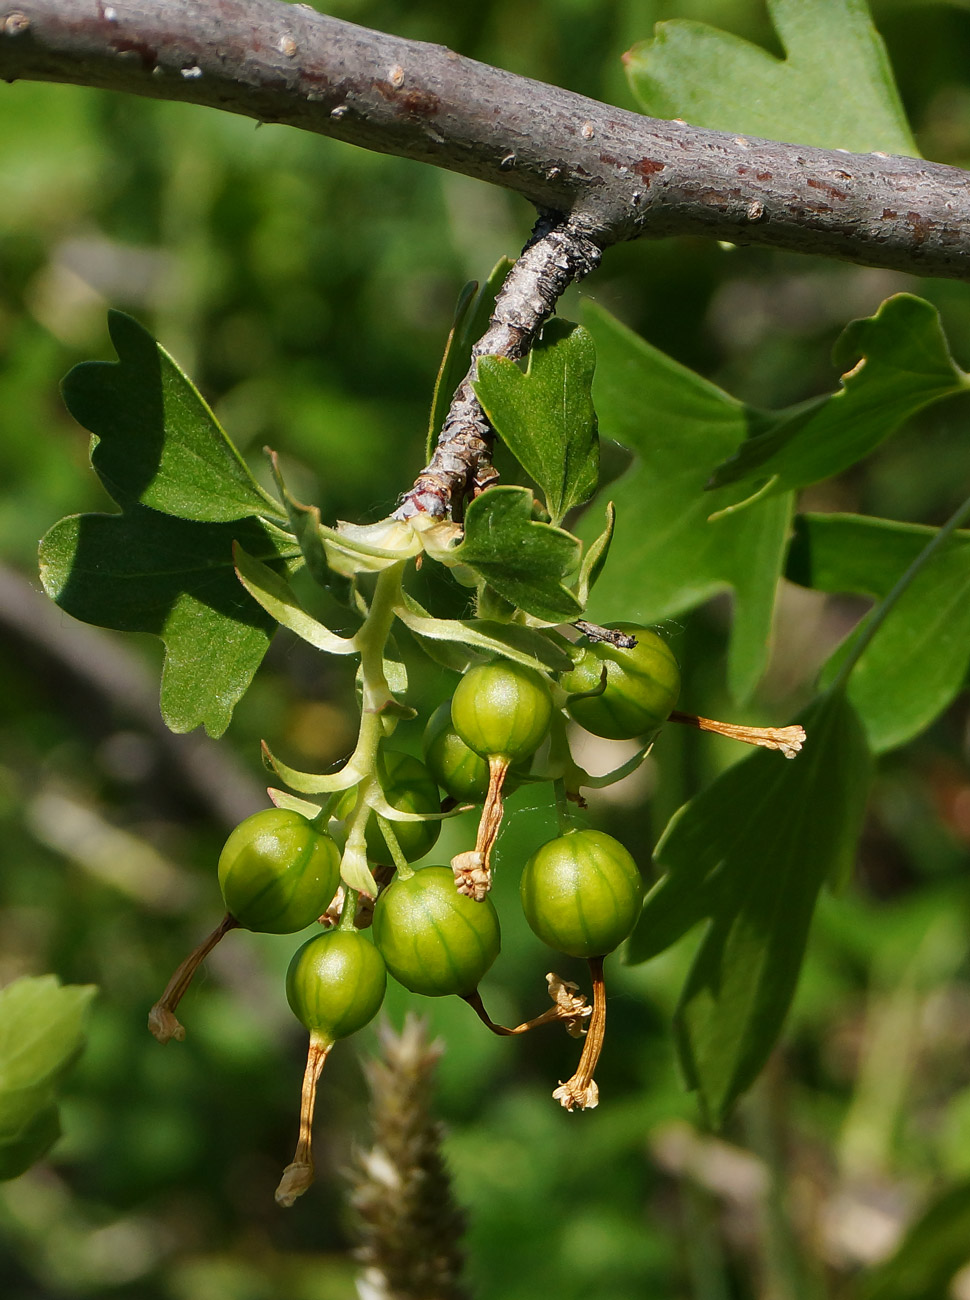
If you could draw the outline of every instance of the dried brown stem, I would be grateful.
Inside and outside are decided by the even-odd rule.
[[[177,967],[161,997],[150,1010],[148,1020],[149,1030],[160,1043],[166,1043],[172,1039],[183,1041],[185,1037],[185,1030],[174,1014],[175,1010],[188,988],[198,968],[228,931],[239,927],[239,922],[227,912],[219,925]]]
[[[591,1015],[593,1009],[587,1005],[584,997],[575,995],[576,985],[562,981],[556,976],[550,974],[547,978],[550,995],[554,1000],[554,1005],[538,1016],[513,1028],[502,1026],[491,1020],[478,990],[462,996],[490,1031],[499,1036],[517,1036],[548,1023],[567,1022],[567,1029],[575,1036],[582,1031],[582,1021]],[[565,996],[557,996],[556,984]]]
[[[559,1101],[564,1108],[571,1111],[575,1107],[582,1109],[595,1108],[598,1104],[599,1094],[593,1075],[601,1053],[605,1037],[606,1019],[606,999],[603,967],[605,958],[593,957],[588,960],[593,988],[593,1011],[588,1023],[587,1033],[581,1058],[575,1074],[553,1092],[553,1098]]]
[[[786,758],[793,759],[801,749],[806,739],[804,728],[797,724],[780,728],[765,728],[731,724],[674,711],[669,716],[669,721],[691,726],[699,730],[714,733],[752,745],[781,751]]]
[[[582,620],[576,620],[572,625],[588,640],[592,642],[607,643],[615,647],[627,649],[633,649],[638,643],[636,637],[617,629],[604,627]]]
[[[482,901],[491,888],[491,855],[503,820],[504,810],[502,791],[510,762],[504,757],[492,755],[489,759],[489,785],[479,823],[475,849],[455,856],[451,861],[458,891],[477,901]]]
[[[311,1186],[314,1176],[314,1167],[312,1153],[312,1129],[317,1087],[324,1066],[334,1042],[325,1040],[311,1033],[301,1094],[300,1124],[298,1140],[293,1160],[285,1169],[275,1193],[275,1200],[280,1206],[288,1208]]]

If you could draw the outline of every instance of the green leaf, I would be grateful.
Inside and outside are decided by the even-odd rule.
[[[820,698],[804,715],[807,744],[795,761],[785,761],[776,753],[760,750],[728,771],[674,816],[655,853],[666,874],[648,895],[640,922],[630,942],[631,960],[643,960],[705,918],[710,923],[683,990],[675,1020],[681,1062],[690,1087],[697,1089],[706,1118],[717,1125],[760,1070],[778,1037],[795,989],[817,896],[824,880],[843,878],[850,866],[865,807],[870,763],[863,733],[850,705],[837,693]]]
[[[587,302],[584,317],[596,344],[597,364],[593,388],[601,435],[613,439],[634,453],[633,465],[607,489],[616,506],[617,525],[609,560],[590,599],[588,616],[599,623],[626,620],[647,624],[680,614],[718,593],[734,589],[735,619],[728,660],[729,684],[737,699],[749,696],[763,670],[768,651],[777,581],[785,550],[791,506],[789,495],[759,502],[740,512],[709,520],[710,513],[731,504],[731,494],[723,490],[704,493],[712,471],[761,423],[761,415],[643,341],[602,309]],[[592,507],[584,516],[579,532],[590,539],[597,515]]]
[[[970,532],[958,532],[930,558],[905,589],[853,669],[847,691],[865,726],[871,748],[878,753],[903,744],[919,733],[950,704],[963,687],[970,664]],[[789,571],[794,580],[821,590],[885,596],[936,533],[936,529],[850,515],[806,515],[798,518]],[[837,651],[823,670],[823,681],[831,681],[855,640],[865,629],[867,618]]]
[[[465,285],[457,303],[452,328],[449,334],[435,384],[427,437],[426,459],[430,460],[440,429],[444,422],[454,393],[470,367],[472,347],[486,332],[497,294],[513,264],[506,256],[498,261],[481,289],[474,280]]]
[[[851,593],[881,598],[889,592],[897,580],[938,532],[932,527],[846,513],[800,513],[795,518],[785,577],[799,585],[830,593]],[[965,547],[970,543],[970,530],[958,531],[944,550]]]
[[[186,732],[203,723],[210,735],[220,735],[228,724],[235,704],[247,688],[264,655],[276,624],[241,587],[233,568],[232,546],[237,541],[256,559],[280,563],[296,552],[292,537],[266,521],[250,518],[224,524],[189,522],[134,505],[120,515],[88,514],[64,518],[47,533],[40,545],[41,578],[46,592],[63,610],[84,621],[120,630],[154,633],[167,647],[161,687],[161,708],[165,722],[173,731]]]
[[[774,427],[749,439],[713,474],[712,485],[741,484],[747,494],[769,482],[772,494],[800,488],[835,475],[868,455],[909,417],[925,406],[970,387],[970,378],[953,362],[936,307],[910,294],[898,294],[884,302],[873,317],[852,321],[835,344],[832,361],[844,372],[840,391],[775,418]]]
[[[595,365],[595,350],[589,333],[580,326],[555,318],[543,328],[542,337],[531,350],[525,372],[507,358],[484,356],[479,362],[475,393],[497,433],[542,491],[553,524],[557,526],[572,507],[588,500],[597,486],[600,458],[590,389]]]
[[[938,1196],[910,1228],[891,1257],[875,1266],[861,1281],[859,1292],[860,1300],[931,1300],[951,1294],[948,1283],[967,1262],[970,1233],[970,1181],[949,1188]]]
[[[702,23],[677,19],[657,25],[655,38],[637,44],[624,58],[631,87],[643,111],[655,117],[686,119],[693,125],[825,148],[918,155],[894,81],[884,44],[875,30],[865,0],[768,0],[768,11],[786,56],[782,61],[761,47]]]
[[[69,412],[93,434],[91,463],[114,500],[125,507],[137,503],[176,517],[198,521],[224,522],[260,514],[284,521],[286,516],[279,503],[256,483],[241,457],[194,386],[168,354],[136,321],[120,312],[109,312],[109,332],[119,358],[118,363],[86,362],[75,367],[64,380],[62,391]]]
[[[59,1135],[60,1129],[55,1101],[58,1085],[84,1045],[87,1008],[97,989],[92,986],[61,987],[54,976],[24,977],[0,990],[0,1178],[14,1178],[43,1156]]]
[[[574,594],[563,585],[563,577],[576,569],[580,560],[581,547],[578,539],[562,529],[532,520],[533,495],[529,489],[522,487],[495,487],[473,500],[466,511],[464,541],[450,553],[454,561],[471,567],[502,596],[528,613],[553,623],[574,619],[582,613],[582,607]]]

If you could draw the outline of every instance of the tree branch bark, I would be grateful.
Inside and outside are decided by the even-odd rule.
[[[516,360],[526,355],[543,323],[555,312],[556,304],[567,287],[595,269],[601,259],[599,246],[567,220],[542,214],[531,237],[506,278],[496,298],[487,332],[474,344],[469,370],[453,397],[431,460],[401,501],[393,516],[402,520],[423,512],[439,518],[457,511],[466,496],[477,496],[499,477],[490,461],[494,432],[473,390],[480,356],[504,356]]]
[[[957,169],[908,158],[850,154],[747,138],[644,117],[469,60],[444,48],[374,32],[277,0],[0,0],[0,78],[62,82],[210,106],[331,136],[366,148],[422,161],[512,189],[546,212],[563,213],[601,247],[630,238],[701,234],[738,243],[759,244],[933,276],[970,279],[970,175]]]

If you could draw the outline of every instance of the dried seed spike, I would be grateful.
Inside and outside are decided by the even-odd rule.
[[[227,913],[208,937],[191,952],[175,970],[161,997],[150,1010],[148,1018],[148,1029],[161,1044],[171,1040],[184,1041],[186,1031],[174,1014],[175,1010],[188,988],[197,969],[225,934],[240,924],[231,914]]]
[[[605,1036],[606,1018],[606,1002],[603,969],[604,957],[589,958],[589,964],[593,986],[593,1010],[589,1022],[582,1055],[575,1074],[553,1092],[553,1098],[559,1101],[564,1108],[571,1111],[575,1107],[582,1109],[595,1108],[598,1104],[599,1094],[593,1075],[600,1056]]]
[[[806,739],[804,728],[797,724],[780,728],[765,728],[725,723],[697,716],[674,711],[669,716],[670,721],[692,726],[700,730],[715,733],[752,745],[781,751],[786,758],[793,759],[800,750]]]
[[[282,1207],[289,1207],[313,1184],[314,1168],[312,1154],[312,1126],[317,1086],[326,1060],[334,1043],[311,1033],[301,1096],[300,1125],[298,1141],[293,1160],[285,1169],[275,1193],[275,1201]]]
[[[424,1300],[470,1300],[470,1292],[462,1282],[465,1218],[456,1203],[442,1149],[442,1131],[431,1112],[435,1068],[442,1051],[441,1043],[429,1041],[427,1024],[409,1013],[399,1036],[386,1025],[379,1028],[380,1057],[363,1066],[371,1097],[372,1145],[357,1156],[351,1178],[353,1183],[352,1204],[358,1215],[361,1245],[353,1254],[366,1268],[357,1285],[360,1296],[383,1300],[420,1297]]]

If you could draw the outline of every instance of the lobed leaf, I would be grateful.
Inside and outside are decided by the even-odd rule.
[[[629,946],[629,961],[641,961],[659,952],[703,919],[710,923],[682,993],[675,1019],[679,1053],[688,1084],[698,1091],[705,1116],[717,1125],[760,1070],[777,1040],[795,989],[817,896],[826,879],[842,879],[850,866],[865,807],[870,763],[864,735],[852,708],[840,693],[832,693],[813,704],[803,719],[808,736],[806,748],[793,763],[767,751],[760,751],[734,766],[675,815],[657,846],[656,857],[665,874],[648,896]]]
[[[879,753],[905,743],[927,727],[952,701],[964,686],[970,666],[970,532],[957,532],[913,577],[855,666],[849,678],[848,695],[863,721],[872,750]],[[936,534],[936,529],[851,515],[805,515],[798,518],[788,574],[803,585],[830,592],[851,592],[883,598]],[[864,620],[823,668],[822,682],[830,682],[868,620]]]
[[[617,524],[608,564],[590,598],[589,617],[603,624],[624,619],[649,624],[680,614],[722,591],[733,590],[736,614],[727,664],[732,692],[740,699],[750,694],[763,670],[768,652],[776,587],[787,541],[791,503],[788,495],[758,502],[743,511],[711,519],[711,511],[732,503],[726,491],[704,493],[712,471],[754,430],[760,428],[763,416],[645,342],[601,308],[587,302],[583,316],[595,342],[598,363],[592,388],[602,434],[634,452],[633,464],[607,490],[616,506]],[[585,513],[579,532],[589,540],[592,536],[594,510]]]
[[[40,545],[40,572],[45,591],[63,610],[84,621],[125,631],[149,632],[161,637],[166,649],[161,690],[161,708],[165,722],[174,732],[187,732],[202,723],[213,737],[222,734],[229,722],[235,704],[247,688],[268,647],[276,622],[245,592],[234,574],[232,547],[237,540],[256,559],[281,564],[296,553],[292,537],[267,521],[251,518],[223,523],[192,522],[133,505],[120,515],[88,514],[64,518],[47,533]]]
[[[833,363],[844,371],[840,391],[786,413],[779,413],[768,430],[750,438],[713,475],[712,486],[739,485],[748,493],[770,484],[767,490],[774,494],[800,488],[837,474],[868,455],[918,410],[945,397],[966,390],[970,377],[953,362],[936,307],[910,294],[897,294],[884,302],[874,316],[850,322],[833,349]]]
[[[624,59],[629,83],[643,111],[655,117],[685,119],[693,125],[825,148],[919,155],[895,83],[886,51],[863,0],[768,0],[768,11],[786,56],[783,60],[752,43],[702,23],[678,19],[657,24],[654,38],[635,45]]]
[[[116,310],[108,315],[110,337],[120,359],[115,363],[95,361],[78,364],[66,377],[61,390],[68,409],[75,419],[93,434],[91,457],[93,466],[113,499],[124,507],[139,504],[176,517],[197,521],[224,522],[261,514],[285,523],[283,506],[259,486],[197,389],[167,353],[138,322]]]
[[[464,541],[450,553],[455,562],[469,566],[503,597],[526,612],[554,624],[573,619],[582,614],[582,607],[573,592],[564,585],[562,579],[578,567],[581,549],[578,539],[560,528],[532,520],[533,497],[529,488],[509,486],[493,488],[473,500],[466,511]]]
[[[557,526],[572,507],[588,500],[598,484],[599,450],[591,391],[596,353],[589,333],[578,325],[555,318],[545,325],[541,337],[530,351],[525,372],[507,358],[485,356],[480,359],[474,388],[482,407],[499,436],[542,491],[553,524]]]

